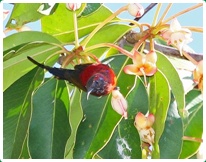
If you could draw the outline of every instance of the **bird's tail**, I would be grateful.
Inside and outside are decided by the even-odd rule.
[[[42,68],[47,70],[48,71],[58,79],[65,80],[71,81],[70,80],[69,78],[71,77],[67,76],[71,73],[68,71],[72,71],[73,70],[59,68],[51,67],[47,66],[36,61],[32,58],[28,56],[26,57],[33,63]]]

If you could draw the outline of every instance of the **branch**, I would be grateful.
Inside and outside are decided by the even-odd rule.
[[[165,54],[166,55],[175,57],[180,58],[187,59],[183,56],[181,56],[179,50],[178,50],[175,48],[168,46],[160,44],[156,42],[155,41],[154,48],[157,50]],[[137,37],[138,39],[137,34],[139,34],[134,31],[131,31],[129,32],[118,42],[119,46],[123,48],[125,44],[126,45],[134,46],[134,44],[138,42]],[[203,60],[203,54],[199,53],[186,52],[190,55],[190,56],[198,62],[201,60]],[[145,48],[145,49],[150,50],[150,49],[149,45],[150,46],[148,41],[146,41]]]

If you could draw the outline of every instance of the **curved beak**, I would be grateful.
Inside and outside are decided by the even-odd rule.
[[[89,87],[89,89],[87,91],[87,101],[89,98],[89,96],[91,92],[92,92],[94,88]]]

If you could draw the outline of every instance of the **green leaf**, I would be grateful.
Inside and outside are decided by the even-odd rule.
[[[168,112],[164,130],[159,142],[160,155],[160,159],[178,159],[182,148],[182,143],[183,143],[182,139],[183,135],[183,125],[182,120],[178,113],[177,104],[176,100],[172,96]]]
[[[157,71],[150,79],[149,91],[150,113],[154,114],[155,116],[155,121],[153,127],[155,132],[154,145],[154,149],[152,153],[152,158],[160,158],[160,155],[161,149],[159,153],[159,140],[162,134],[165,127],[165,123],[168,111],[170,100],[170,91],[168,82],[164,75],[159,71]]]
[[[141,154],[140,141],[138,133],[135,127],[134,126],[134,120],[132,119],[128,119],[126,120],[122,120],[118,126],[115,130],[109,142],[108,143],[98,154],[99,155],[104,159],[139,159],[141,158]]]
[[[156,64],[157,64],[158,69],[164,74],[167,79],[172,90],[172,92],[175,98],[177,103],[178,111],[181,117],[183,118],[184,116],[183,112],[184,112],[185,103],[185,99],[184,88],[182,84],[182,82],[175,68],[168,59],[165,55],[159,52],[157,52],[158,59]]]
[[[4,92],[3,97],[3,116],[4,118],[3,123],[4,129],[3,133],[4,139],[4,143],[3,147],[4,158],[12,158],[16,159],[20,156],[23,146],[24,142],[26,138],[30,121],[32,111],[31,108],[31,96],[33,92],[41,82],[43,78],[43,74],[42,71],[38,71],[34,69],[26,75],[18,80],[10,87]]]
[[[70,103],[70,107],[69,118],[71,129],[71,134],[66,144],[65,150],[64,157],[69,159],[73,158],[73,150],[75,145],[77,133],[77,130],[81,121],[82,121],[83,116],[82,107],[80,103],[81,94],[79,90],[76,88],[75,87],[74,93],[71,98]]]
[[[28,133],[27,136],[24,142],[24,143],[21,154],[19,158],[20,159],[31,159],[31,157],[29,151],[27,143],[28,145]]]
[[[68,116],[69,98],[67,89],[64,81],[58,81],[55,79],[50,79],[41,86],[35,93],[33,97],[32,103],[33,107],[32,116],[31,122],[29,130],[29,139],[28,143],[31,157],[35,159],[36,158],[40,159],[51,158],[59,159],[60,158],[64,158],[64,153],[66,142],[71,132],[69,124]]]
[[[10,17],[6,26],[6,27],[13,28],[18,28],[22,26],[27,23],[36,21],[40,19],[43,15],[41,14],[37,11],[41,3],[15,3]]]
[[[201,139],[202,138],[203,128],[203,100],[201,92],[196,90],[191,90],[186,96],[186,108],[189,112],[189,116],[184,129],[184,136]],[[190,141],[184,140],[183,143],[182,151],[180,155],[181,160],[182,159],[189,158],[194,155],[197,151],[201,143],[200,142]]]
[[[74,40],[74,36],[73,13],[66,9],[65,4],[59,4],[58,8],[57,9],[53,15],[48,16],[41,18],[42,30],[44,32],[52,35],[62,42],[66,43],[75,41]],[[78,18],[78,32],[79,38],[81,38],[86,35],[90,33],[97,25],[103,21],[109,16],[113,13],[108,9],[103,6],[101,6],[97,11],[92,14],[88,15],[90,16],[82,17]]]
[[[57,39],[50,35],[42,32],[34,31],[25,31],[23,32],[15,33],[5,38],[4,37],[3,43],[4,53],[13,50],[17,50],[24,45],[33,42],[38,42],[36,41],[42,42],[40,41],[44,42],[60,44],[60,43]]]
[[[5,59],[4,64],[3,62],[4,76],[4,90],[5,90],[12,84],[21,77],[27,73],[37,65],[32,64],[27,58],[27,56],[31,56],[38,61],[41,62],[45,61],[46,58],[56,53],[56,55],[56,56],[51,59],[50,62],[51,63],[55,63],[58,57],[57,53],[60,52],[61,48],[59,46],[52,44],[50,44],[51,40],[48,40],[49,43],[45,42],[36,42],[29,44],[24,45],[21,49],[17,50],[13,55],[15,56],[13,57],[12,55],[9,59]],[[23,39],[20,37],[18,37],[18,39]],[[38,38],[35,39],[38,39],[39,37],[41,35],[38,35]],[[50,38],[52,37],[53,39],[52,35]],[[46,38],[49,39],[49,37]],[[54,44],[56,42],[55,40]],[[28,35],[29,37],[29,32]]]
[[[89,16],[87,15],[91,14],[96,11],[100,8],[102,4],[100,3],[87,3],[87,4],[81,15],[82,16]]]

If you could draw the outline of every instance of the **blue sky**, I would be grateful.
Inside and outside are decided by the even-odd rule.
[[[199,8],[194,10],[178,17],[178,20],[182,26],[195,26],[202,27],[203,25],[203,7],[201,7]],[[192,42],[188,44],[195,52],[199,53],[203,53],[203,34],[201,33],[193,32],[192,35],[193,40]],[[174,3],[167,15],[167,17],[168,17],[182,10],[192,6],[195,4],[193,3]],[[149,23],[150,25],[153,19],[156,9],[156,7],[155,7],[141,19],[140,22]],[[122,6],[126,4],[124,3],[105,3],[105,4],[110,10],[115,11]],[[37,22],[29,23],[28,26],[33,30],[41,31],[41,28],[40,23],[38,20]],[[120,14],[119,17],[127,19],[134,19],[134,17],[130,16],[127,12],[123,12],[125,13]],[[12,8],[13,5],[4,3],[3,8],[8,10],[12,10],[13,6]],[[167,5],[166,3],[164,4],[163,5],[160,14],[164,12],[164,10]],[[145,8],[150,4],[148,3],[141,3]],[[3,25],[5,26],[5,25],[8,20],[8,18],[4,21]],[[13,33],[12,31],[10,34]]]

